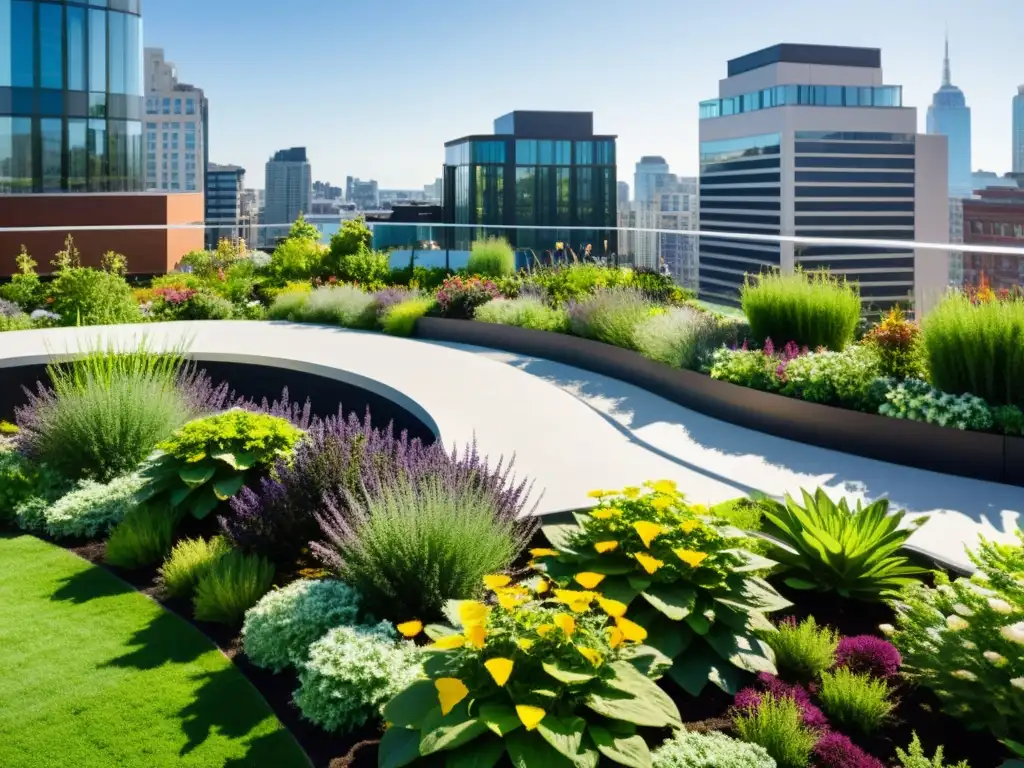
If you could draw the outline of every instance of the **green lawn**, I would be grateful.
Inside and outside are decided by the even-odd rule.
[[[0,536],[0,766],[31,768],[70,766],[77,768],[248,767],[305,768],[309,763],[297,743],[242,674],[197,630],[112,575],[59,548],[28,536]]]

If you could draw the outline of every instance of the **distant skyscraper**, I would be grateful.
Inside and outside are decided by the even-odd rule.
[[[934,94],[933,101],[927,112],[927,133],[947,136],[949,162],[949,197],[963,197],[970,196],[972,192],[971,133],[971,113],[962,90],[952,84],[951,77],[948,37],[946,39],[942,84],[939,90]]]
[[[146,187],[150,190],[189,191],[204,191],[204,177],[207,164],[207,103],[202,90],[179,81],[175,65],[165,60],[163,48],[146,48],[144,52],[146,104]]]
[[[1013,124],[1012,128],[1013,148],[1013,155],[1012,169],[1014,173],[1024,173],[1024,84],[1018,87],[1018,93],[1013,100]]]
[[[941,297],[950,279],[947,253],[912,246],[912,242],[948,243],[949,211],[946,137],[917,134],[917,110],[903,106],[901,86],[884,85],[879,49],[781,44],[728,61],[728,78],[720,81],[719,97],[700,103],[700,230],[726,233],[906,241],[908,246],[879,248],[846,244],[804,245],[701,236],[699,247],[699,286],[702,297],[737,304],[746,274],[775,269],[791,274],[795,268],[827,270],[857,283],[866,312],[884,311],[897,303],[921,315]]]
[[[349,176],[346,179],[346,202],[354,203],[357,209],[363,211],[377,211],[380,207],[380,195],[378,182],[374,180],[365,181]]]
[[[288,227],[300,214],[309,213],[312,196],[312,182],[311,169],[305,146],[278,151],[266,164],[265,211],[262,223],[271,225],[276,224],[286,225],[282,227],[270,227],[265,230],[267,245],[273,246],[277,237],[287,235]]]
[[[636,166],[634,178],[634,200],[641,204],[653,202],[658,185],[669,175],[669,166],[664,158],[659,156],[644,156]]]
[[[630,188],[628,183],[624,181],[618,181],[617,186],[617,201],[620,206],[628,203],[630,198]]]
[[[248,221],[243,221],[242,201],[244,186],[245,170],[239,166],[210,163],[206,173],[205,217],[207,226],[206,235],[206,248],[214,249],[222,238],[235,241],[239,238],[245,238],[248,227]]]

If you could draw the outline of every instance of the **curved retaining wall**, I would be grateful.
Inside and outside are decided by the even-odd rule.
[[[724,421],[800,442],[901,465],[972,478],[1024,486],[1024,438],[958,430],[821,405],[728,383],[691,371],[675,369],[618,347],[569,335],[473,321],[420,318],[414,334],[417,338],[482,346],[547,359],[615,378],[642,388],[675,403]]]

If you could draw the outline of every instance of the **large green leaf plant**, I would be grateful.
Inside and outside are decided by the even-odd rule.
[[[280,458],[290,455],[303,432],[285,419],[262,413],[234,409],[187,423],[157,447],[142,471],[146,481],[141,493],[142,500],[164,503],[172,510],[183,510],[201,520],[242,489],[249,473],[269,468]]]
[[[534,550],[536,566],[556,583],[599,590],[604,599],[614,601],[647,634],[646,643],[674,662],[666,674],[692,696],[698,696],[709,682],[732,694],[741,687],[748,673],[776,672],[773,651],[759,636],[776,630],[765,614],[791,605],[761,576],[777,564],[748,550],[750,535],[709,514],[707,508],[689,505],[674,483],[663,480],[620,492],[596,491],[591,494],[601,500],[595,509],[576,515],[576,524],[547,525],[542,530],[553,549]]]

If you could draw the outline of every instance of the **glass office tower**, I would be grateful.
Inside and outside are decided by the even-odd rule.
[[[961,89],[952,84],[948,40],[946,42],[942,84],[939,90],[934,94],[933,101],[927,112],[927,133],[945,135],[947,139],[949,162],[948,172],[949,184],[949,196],[954,197],[969,197],[973,193],[971,150],[971,109],[967,106],[965,95]]]
[[[35,0],[0,0],[0,194],[79,192],[128,192],[144,190],[145,176],[142,136],[143,98],[143,53],[141,0],[69,0],[60,3]]]
[[[588,243],[596,256],[616,253],[617,193],[615,136],[593,134],[593,113],[575,112],[535,112],[517,111],[496,119],[494,134],[469,136],[445,143],[443,216],[446,223],[491,225],[491,229],[456,228],[445,245],[460,250],[468,249],[473,239],[504,234],[517,249],[532,249],[540,259],[562,241],[580,254]],[[524,228],[503,230],[494,226],[511,225]]]

